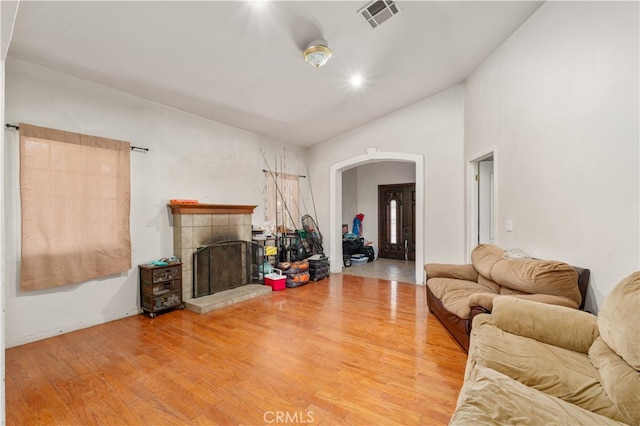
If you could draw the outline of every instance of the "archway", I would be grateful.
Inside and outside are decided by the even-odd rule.
[[[374,148],[369,148],[365,154],[347,159],[330,166],[330,207],[329,211],[330,237],[330,257],[331,273],[342,273],[343,262],[341,257],[342,249],[341,221],[337,220],[342,217],[342,172],[351,168],[373,162],[390,161],[402,161],[414,163],[416,180],[416,247],[415,278],[416,284],[423,284],[424,244],[424,161],[423,155],[398,152],[379,152]]]

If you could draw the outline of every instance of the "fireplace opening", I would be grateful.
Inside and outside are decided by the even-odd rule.
[[[264,261],[260,245],[253,242],[243,241],[224,241],[197,248],[193,256],[193,297],[195,298],[213,294],[222,291],[242,286],[247,284],[260,282],[259,270]]]

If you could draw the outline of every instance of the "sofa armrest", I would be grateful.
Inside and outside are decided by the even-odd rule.
[[[500,294],[482,292],[479,292],[471,294],[467,297],[467,301],[471,310],[475,307],[481,308],[486,313],[490,313],[493,308],[493,301],[496,297],[500,297]]]
[[[597,317],[585,312],[561,306],[546,304],[509,296],[502,296],[494,298],[493,309],[491,315],[494,325],[509,333],[534,339],[538,341],[582,353],[588,353],[589,349],[599,334],[597,323]]]
[[[448,278],[465,280],[470,281],[478,281],[478,274],[473,265],[469,264],[460,265],[456,264],[449,264],[428,263],[424,267],[428,280],[430,278]]]
[[[466,324],[466,331],[469,336],[471,333],[472,326],[474,322],[474,318],[479,315],[486,314],[490,314],[491,312],[485,308],[481,306],[471,306],[470,309],[469,319]],[[487,316],[490,320],[490,315],[486,315]]]

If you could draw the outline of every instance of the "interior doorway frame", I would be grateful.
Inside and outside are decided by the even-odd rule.
[[[493,157],[493,209],[494,215],[493,219],[494,239],[494,244],[498,245],[497,211],[498,189],[498,151],[496,145],[485,150],[470,157],[467,161],[467,227],[468,231],[467,238],[467,251],[466,249],[467,262],[471,262],[471,251],[476,247],[479,228],[478,221],[479,217],[478,206],[479,197],[476,176],[479,172],[479,163],[484,160]]]
[[[389,161],[411,162],[415,164],[416,204],[415,223],[416,239],[415,282],[420,285],[424,285],[423,266],[425,262],[424,253],[424,231],[425,227],[424,220],[425,215],[424,208],[425,195],[424,172],[424,155],[399,152],[378,152],[376,148],[368,148],[365,154],[343,160],[330,166],[329,178],[330,182],[329,205],[330,255],[330,272],[335,273],[341,273],[343,265],[342,256],[342,234],[341,230],[342,216],[342,172],[351,168],[370,163]]]

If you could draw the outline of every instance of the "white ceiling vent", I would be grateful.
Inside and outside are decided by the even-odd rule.
[[[396,3],[391,0],[374,0],[367,4],[358,11],[373,28],[375,28],[396,14],[400,11]]]

